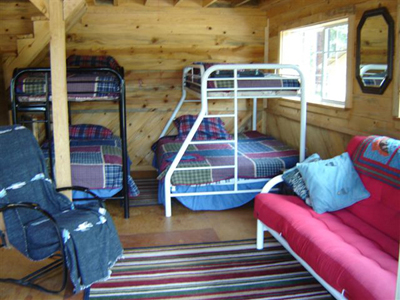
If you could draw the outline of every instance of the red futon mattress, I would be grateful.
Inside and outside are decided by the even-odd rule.
[[[400,224],[400,189],[364,174],[359,174],[363,184],[370,193],[371,197],[339,211],[319,214],[297,197],[273,194],[259,194],[256,198],[254,211],[256,218],[262,221],[265,225],[282,234],[293,250],[311,266],[315,272],[334,288],[340,292],[344,291],[344,296],[349,299],[394,299],[395,295],[399,250]],[[354,137],[348,145],[348,151],[351,156],[355,150],[366,137]]]

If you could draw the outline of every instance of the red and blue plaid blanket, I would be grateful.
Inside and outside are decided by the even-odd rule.
[[[293,167],[298,161],[298,151],[293,149],[273,138],[254,131],[244,133],[240,134],[238,141],[238,163],[239,167],[238,178],[270,178],[283,172],[283,170]],[[187,150],[178,166],[180,168],[217,166],[234,164],[234,148],[232,143],[221,144],[205,144],[189,145]],[[232,168],[226,169],[211,169],[176,171],[172,176],[172,184],[177,185],[187,185],[204,184],[234,178],[234,171]],[[161,139],[151,147],[155,153],[154,165],[159,171],[159,175],[158,179],[162,180],[165,174],[181,146],[182,142],[170,136]]]
[[[105,72],[99,73],[78,73],[74,72],[67,75],[67,83],[68,101],[101,100],[112,100],[118,98],[120,90],[120,84],[119,80],[114,74]],[[23,102],[32,101],[46,101],[46,80],[44,72],[32,72],[30,73],[26,73],[19,77],[16,83],[16,89],[18,100]],[[49,91],[51,95],[51,82],[50,80]]]
[[[122,162],[121,139],[116,137],[104,139],[70,139],[71,170],[72,176],[72,184],[89,188],[93,190],[104,189],[121,189],[123,177],[122,174]],[[129,195],[132,197],[139,195],[139,191],[131,176],[128,176]],[[46,142],[42,147],[46,159],[48,159],[48,145]]]
[[[70,56],[69,56],[66,63],[68,67],[92,68],[111,68],[115,70],[119,70],[121,68],[117,61],[111,56],[99,56],[77,55],[72,55]]]
[[[68,101],[75,101],[98,100],[113,100],[118,99],[120,91],[120,79],[113,73],[106,70],[93,71],[86,68],[110,68],[119,71],[122,69],[114,58],[110,56],[90,56],[72,55],[67,60],[68,71],[67,76],[67,85]],[[35,101],[46,101],[46,72],[48,77],[50,86],[48,88],[51,95],[51,83],[50,72],[32,71],[19,76],[16,85],[17,99],[22,102]]]

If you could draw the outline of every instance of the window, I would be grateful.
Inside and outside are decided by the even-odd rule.
[[[306,98],[308,102],[339,105],[344,106],[346,98],[346,83],[348,26],[348,18],[316,25],[288,30],[281,32],[281,50],[280,63],[285,64],[294,64],[299,66],[303,73],[307,84],[306,89]]]

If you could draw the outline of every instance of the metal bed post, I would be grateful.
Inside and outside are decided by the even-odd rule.
[[[238,74],[237,69],[234,69],[233,77],[234,89],[234,191],[238,191],[238,137],[238,86]]]
[[[52,139],[50,139],[51,131],[51,111],[50,113],[51,107],[50,101],[49,84],[49,76],[48,72],[45,72],[45,88],[46,108],[44,113],[45,117],[45,126],[46,138],[49,142],[49,146],[48,150],[49,156],[49,168],[50,176],[54,181],[55,179],[53,167],[52,146]]]
[[[125,82],[122,76],[118,73],[121,83],[121,95],[119,103],[120,125],[120,130],[122,153],[122,158],[123,162],[122,166],[123,170],[123,180],[122,185],[123,183],[122,194],[123,192],[124,216],[125,218],[129,218],[130,214],[129,207],[130,207],[129,202],[129,195],[128,182],[129,168],[127,148],[127,141],[126,118],[126,110],[125,87]]]
[[[16,110],[17,112],[16,103],[16,99],[14,90],[15,88],[15,78],[13,75],[13,77],[10,84],[10,98],[12,106],[12,123],[15,124],[16,124],[17,120],[17,115]]]
[[[171,177],[173,172],[176,168],[179,162],[187,148],[205,115],[207,111],[207,98],[202,95],[206,95],[206,91],[207,81],[204,79],[209,76],[203,76],[204,67],[201,71],[202,77],[201,75],[202,80],[201,89],[202,87],[201,107],[200,114],[199,112],[198,117],[194,123],[193,126],[188,134],[188,136],[183,143],[171,165],[168,171],[165,176],[165,216],[170,218],[172,214],[171,201]],[[203,85],[205,80],[205,86]]]
[[[71,102],[69,101],[67,102],[68,106],[68,121],[69,125],[72,125],[72,121],[71,106]]]
[[[306,93],[305,94],[306,86],[303,73],[301,71],[297,66],[293,66],[293,67],[298,73],[300,77],[301,83],[301,88],[300,90],[301,94],[300,107],[301,105],[300,112],[300,138],[299,151],[300,149],[299,157],[299,161],[301,162],[305,159],[306,151],[306,134],[307,112],[307,102],[305,97]]]
[[[255,131],[256,131],[257,127],[257,100],[258,100],[257,98],[253,98],[253,111],[252,126],[252,130]]]

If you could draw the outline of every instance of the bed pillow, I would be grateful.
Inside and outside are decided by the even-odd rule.
[[[282,178],[286,184],[290,186],[295,193],[308,205],[311,206],[311,203],[309,198],[309,194],[308,190],[300,173],[297,167],[298,166],[296,166],[292,168],[287,170],[282,174]],[[317,161],[321,160],[321,159],[319,155],[320,154],[314,153],[303,161],[303,163],[308,163]]]
[[[225,129],[223,121],[219,118],[204,118],[197,131],[193,139],[196,140],[202,140],[225,139],[232,139],[232,137]],[[178,131],[177,140],[185,140],[189,132],[197,118],[197,115],[183,115],[174,120],[174,123]]]
[[[350,206],[361,200],[368,198],[370,194],[365,188],[358,175],[347,152],[330,159],[307,163],[300,163],[296,165],[309,191],[312,206],[315,211],[320,214],[326,212],[339,210]]]
[[[94,68],[111,68],[115,70],[121,69],[118,63],[113,57],[109,56],[90,56],[76,55],[72,55],[68,57],[67,62],[67,66],[72,67]]]
[[[71,125],[69,128],[69,134],[71,139],[104,139],[111,138],[113,135],[112,131],[109,129],[100,125],[84,124],[80,124],[76,125]]]

